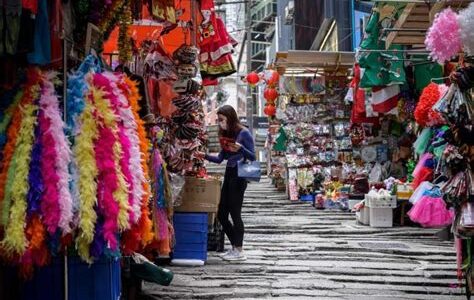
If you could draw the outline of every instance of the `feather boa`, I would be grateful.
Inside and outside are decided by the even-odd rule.
[[[41,267],[46,265],[49,261],[50,257],[46,243],[45,236],[46,238],[46,229],[41,221],[40,216],[35,212],[31,217],[26,228],[26,234],[29,241],[29,246],[27,250],[20,260],[20,265],[21,269],[20,272],[23,278],[31,278],[33,271],[33,266]]]
[[[0,175],[0,215],[1,219],[0,221],[1,225],[5,225],[8,220],[9,207],[9,203],[6,203],[10,200],[11,185],[7,185],[8,177],[10,177],[14,174],[13,169],[14,169],[13,158],[14,160],[15,147],[21,125],[22,112],[20,107],[14,113],[12,119],[11,125],[7,132],[7,142],[4,148],[3,154],[3,158],[2,169]]]
[[[44,190],[42,174],[41,170],[42,150],[40,130],[39,126],[36,126],[35,131],[35,137],[34,144],[32,149],[30,165],[28,179],[30,186],[27,197],[27,216],[30,217],[35,213],[40,213],[40,204],[41,196]]]
[[[117,188],[114,192],[114,198],[118,201],[120,209],[119,212],[119,229],[124,230],[130,228],[130,223],[129,223],[132,204],[130,197],[130,188],[131,178],[129,164],[130,157],[129,150],[130,141],[125,134],[125,129],[122,122],[119,122],[119,108],[120,104],[117,96],[114,92],[111,81],[105,76],[101,74],[96,74],[94,77],[94,84],[98,87],[102,88],[105,93],[104,98],[105,101],[96,103],[96,105],[100,105],[102,114],[108,114],[106,119],[110,119],[110,122],[105,125],[112,129],[114,136],[114,140],[113,149],[115,169],[117,176],[118,184]]]
[[[129,141],[130,145],[128,149],[130,157],[129,162],[129,168],[132,178],[130,182],[130,190],[129,199],[132,203],[132,224],[136,224],[141,216],[140,204],[144,192],[142,184],[145,180],[140,158],[141,157],[139,145],[139,138],[137,132],[137,126],[136,121],[130,106],[123,92],[119,92],[118,95],[119,104],[118,106],[120,115],[125,129],[125,133]],[[103,74],[112,81],[112,87],[117,91],[120,78],[111,73],[107,72]]]
[[[82,133],[81,121],[82,115],[86,106],[86,93],[88,89],[88,85],[86,83],[87,74],[90,72],[100,72],[100,68],[95,57],[91,55],[88,55],[79,67],[77,71],[69,76],[67,87],[67,99],[66,106],[67,110],[66,121],[66,131],[74,143],[76,137]],[[80,172],[78,169],[78,162],[76,156],[73,156],[69,168],[72,179],[70,183],[70,189],[72,194],[73,206],[73,211],[76,216],[80,215],[80,204],[81,200],[80,191],[78,184],[80,181]],[[76,225],[80,222],[76,217],[75,221]]]
[[[71,161],[72,153],[70,149],[70,145],[64,133],[65,124],[63,122],[59,108],[59,101],[55,92],[53,83],[49,80],[44,80],[43,93],[40,100],[40,105],[46,119],[48,119],[50,123],[50,128],[48,133],[52,138],[55,160],[52,166],[58,179],[55,184],[59,193],[59,205],[60,211],[59,226],[65,234],[69,233],[72,230],[70,226],[73,218],[73,210],[72,197],[69,188],[69,178],[68,167]],[[48,79],[55,75],[54,73],[50,73]]]
[[[38,90],[39,77],[34,72],[30,71],[31,76],[28,76],[28,81],[25,85],[24,92],[21,96],[18,106],[14,110],[11,122],[7,132],[7,142],[3,150],[3,155],[0,176],[0,215],[1,219],[0,221],[1,225],[5,225],[7,223],[9,214],[9,201],[10,197],[8,192],[11,191],[11,185],[6,185],[10,175],[10,181],[15,171],[13,161],[18,137],[21,126],[23,112],[22,107],[33,102],[38,94],[34,92]]]
[[[145,177],[145,181],[142,183],[144,190],[141,207],[142,214],[138,224],[142,241],[142,245],[145,246],[153,240],[152,225],[150,218],[149,204],[150,192],[147,160],[149,159],[148,147],[149,149],[149,142],[146,135],[143,119],[142,121],[138,114],[139,108],[138,102],[140,98],[136,82],[133,81],[127,77],[125,77],[125,83],[127,84],[129,91],[128,99],[137,124],[137,130],[140,142],[141,162]]]
[[[86,103],[83,114],[80,116],[81,132],[76,136],[75,143],[73,150],[76,158],[78,170],[78,189],[80,198],[79,215],[79,233],[76,242],[79,255],[86,262],[92,263],[89,251],[89,247],[94,238],[94,227],[97,219],[97,215],[94,209],[97,202],[97,184],[96,180],[99,172],[95,161],[94,152],[94,144],[98,137],[98,129],[94,117],[94,109],[91,102],[86,96]]]
[[[89,55],[84,60],[79,67],[77,71],[73,74],[69,76],[67,90],[67,101],[66,105],[67,109],[67,128],[70,133],[75,133],[74,135],[80,132],[80,127],[77,126],[80,117],[84,110],[86,105],[85,97],[88,87],[86,83],[86,78],[87,73],[91,72],[99,72],[101,67],[97,65],[95,56]]]
[[[37,117],[38,106],[31,104],[27,104],[24,108],[24,113],[15,152],[16,156],[15,162],[16,168],[12,184],[11,198],[12,202],[10,210],[10,216],[6,227],[4,240],[1,242],[8,253],[24,254],[27,246],[27,242],[25,232],[25,224],[27,205],[26,199],[29,187],[28,180],[28,174],[31,157],[31,152],[34,141],[34,129]]]
[[[0,123],[0,134],[5,134],[7,130],[7,128],[12,120],[14,112],[15,112],[23,96],[23,91],[19,91],[16,95],[11,105],[5,110],[3,118],[1,122]]]
[[[114,196],[115,191],[119,188],[118,183],[118,177],[116,171],[114,159],[114,155],[111,155],[110,150],[114,149],[114,145],[116,141],[113,131],[107,126],[114,122],[115,115],[111,114],[102,91],[92,87],[92,95],[93,101],[97,110],[97,114],[100,124],[98,129],[99,137],[94,145],[96,162],[99,171],[98,176],[98,205],[100,212],[104,218],[103,236],[109,248],[116,249],[117,245],[117,240],[115,235],[118,230],[119,205]]]
[[[140,201],[140,205],[141,215],[137,224],[134,224],[130,230],[125,232],[122,238],[122,250],[124,254],[129,254],[138,249],[140,245],[140,241],[143,247],[150,243],[154,238],[152,221],[150,219],[149,203],[150,189],[148,182],[148,168],[147,164],[148,158],[148,147],[149,143],[146,137],[143,121],[139,117],[138,112],[139,108],[138,101],[140,97],[135,83],[127,77],[124,77],[124,81],[118,85],[122,92],[127,98],[130,104],[137,127],[137,134],[139,141],[140,161],[143,171],[144,179],[140,184],[143,189],[143,195]]]
[[[43,221],[49,233],[54,234],[58,228],[61,212],[59,202],[59,192],[57,184],[59,180],[59,178],[55,168],[56,155],[51,128],[52,126],[50,121],[46,116],[44,110],[40,112],[38,120],[40,129],[42,133],[41,137],[42,151],[41,169],[44,185],[44,191],[41,200],[41,209],[43,216]]]

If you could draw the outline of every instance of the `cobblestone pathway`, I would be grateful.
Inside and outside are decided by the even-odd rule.
[[[291,204],[285,196],[271,187],[267,179],[261,183],[249,185],[244,203],[244,221],[246,225],[245,246],[248,261],[239,263],[224,262],[211,252],[206,266],[193,268],[171,267],[176,276],[170,288],[147,283],[143,286],[146,299],[262,299],[276,297],[284,299],[464,299],[456,278],[455,251],[451,242],[443,242],[433,235],[435,230],[410,227],[398,227],[386,229],[378,229],[356,225],[354,214],[335,211],[317,211],[308,204]]]

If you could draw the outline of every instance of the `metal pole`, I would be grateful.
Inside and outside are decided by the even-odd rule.
[[[66,38],[63,38],[63,115],[64,113],[63,118],[65,123],[67,124],[67,70],[68,66],[67,65],[68,53],[67,42]],[[65,247],[64,260],[64,300],[68,300],[68,266],[67,247]],[[65,36],[64,30],[63,32],[63,36]]]
[[[252,60],[251,62],[252,54],[252,39],[251,30],[252,32],[251,25],[251,11],[252,1],[250,0],[245,3],[246,28],[246,32],[247,40],[246,38],[247,64],[247,73],[250,73],[252,68]],[[246,103],[246,116],[248,128],[251,134],[253,135],[253,105],[252,88],[247,84]]]

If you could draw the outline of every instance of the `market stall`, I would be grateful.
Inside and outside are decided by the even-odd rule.
[[[198,71],[206,84],[217,84],[217,79],[235,72],[230,54],[233,41],[214,12],[213,1],[132,1],[128,0],[102,1],[57,1],[51,6],[46,0],[22,2],[17,6],[0,6],[19,27],[11,36],[1,35],[0,69],[7,71],[0,79],[0,151],[1,155],[0,174],[0,274],[15,269],[22,279],[31,279],[21,284],[21,299],[32,299],[40,294],[45,299],[117,299],[121,292],[121,281],[128,288],[127,278],[135,276],[164,285],[170,284],[173,274],[152,264],[157,258],[167,257],[190,259],[197,258],[204,263],[207,257],[208,212],[217,211],[220,181],[208,176],[201,157],[194,154],[204,151],[207,143],[202,106],[202,82],[196,79]],[[198,219],[203,231],[190,233],[186,223]],[[51,275],[56,279],[53,283],[43,284]],[[200,243],[199,251],[193,248]],[[111,54],[118,53],[118,60]]]
[[[469,168],[461,170],[455,166],[462,160],[465,166],[470,162],[465,154],[457,152],[461,144],[465,151],[470,143],[457,132],[468,132],[472,121],[470,114],[470,88],[472,88],[470,60],[470,34],[472,27],[468,20],[474,7],[465,1],[453,3],[437,3],[432,7],[419,3],[380,3],[376,5],[365,30],[366,36],[359,49],[351,83],[352,115],[351,119],[353,147],[359,143],[362,147],[362,156],[376,156],[376,149],[369,150],[377,140],[388,146],[389,163],[371,166],[368,177],[372,190],[364,195],[364,201],[356,206],[358,222],[374,226],[390,227],[399,219],[392,219],[395,214],[400,217],[400,225],[404,225],[407,218],[424,227],[443,228],[453,223],[455,212],[459,213],[458,200],[470,198],[466,189],[471,185],[463,179],[471,176]],[[371,133],[367,131],[367,125],[376,130]],[[452,202],[453,192],[457,201]],[[378,94],[384,95],[381,102]],[[414,24],[415,17],[420,24]]]
[[[278,187],[286,186],[290,201],[296,201],[300,200],[313,202],[315,195],[322,192],[322,185],[328,176],[342,180],[341,166],[352,162],[352,147],[349,135],[350,106],[345,103],[344,98],[346,94],[349,70],[353,63],[354,53],[313,52],[303,51],[291,51],[287,53],[278,53],[274,68],[282,74],[279,84],[279,96],[275,106],[276,110],[271,123],[268,147],[269,154],[269,172]]]

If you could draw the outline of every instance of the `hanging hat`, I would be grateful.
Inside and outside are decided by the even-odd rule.
[[[214,10],[214,0],[201,0],[201,8],[199,9],[204,10]]]

